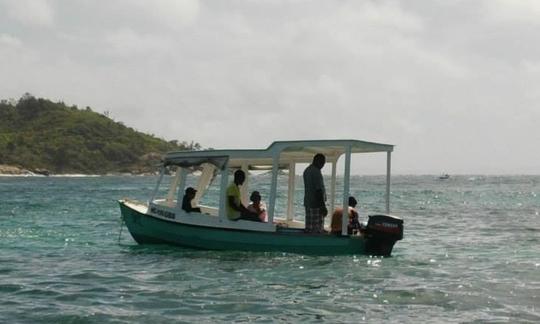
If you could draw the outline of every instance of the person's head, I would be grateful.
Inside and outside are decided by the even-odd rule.
[[[250,197],[250,201],[254,202],[255,203],[259,203],[261,200],[261,196],[259,192],[257,191],[253,191]]]
[[[192,187],[187,187],[185,191],[185,195],[191,198],[191,200],[194,196],[195,197],[197,190],[196,190]]]
[[[357,200],[354,197],[350,196],[348,200],[348,204],[350,207],[355,208],[357,204]]]
[[[313,157],[313,161],[312,164],[318,168],[321,169],[324,167],[326,160],[325,156],[323,154],[319,153]]]
[[[244,171],[240,170],[236,170],[234,173],[234,183],[238,185],[242,185],[244,183],[245,179],[245,175]]]

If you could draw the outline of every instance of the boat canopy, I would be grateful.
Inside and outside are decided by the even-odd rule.
[[[224,169],[225,166],[228,160],[228,156],[178,156],[172,157],[165,156],[164,161],[164,166],[175,165],[184,168],[189,168],[201,165],[206,163],[214,165],[217,169]]]
[[[318,153],[324,154],[328,161],[337,161],[340,156],[346,153],[349,147],[351,153],[393,152],[393,145],[376,143],[357,140],[308,140],[306,141],[277,141],[273,143],[266,149],[242,149],[220,150],[188,151],[180,151],[167,153],[164,158],[164,165],[177,165],[185,168],[207,163],[214,164],[218,169],[223,169],[228,162],[228,167],[243,167],[248,160],[251,169],[264,169],[264,166],[268,166],[272,165],[274,161],[274,157],[279,157],[278,168],[286,168],[287,163],[293,162],[298,163],[311,163],[314,155]]]

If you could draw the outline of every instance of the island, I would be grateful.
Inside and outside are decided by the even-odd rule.
[[[165,152],[183,150],[201,150],[200,144],[192,141],[167,140],[138,131],[112,119],[109,112],[98,113],[89,107],[81,108],[42,98],[37,98],[27,93],[17,100],[11,99],[0,100],[0,174],[22,175],[27,174],[49,175],[56,174],[152,174],[156,172],[156,167]]]

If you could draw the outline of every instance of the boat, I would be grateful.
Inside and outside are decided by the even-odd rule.
[[[168,244],[197,249],[212,250],[254,251],[325,255],[362,254],[382,256],[390,256],[395,243],[403,238],[403,219],[390,214],[390,178],[392,145],[356,140],[311,140],[307,141],[277,141],[265,149],[212,150],[170,152],[164,155],[160,168],[158,181],[148,202],[142,202],[126,198],[119,201],[122,218],[132,237],[138,244]],[[325,155],[327,164],[331,164],[331,177],[327,203],[330,216],[335,208],[340,207],[347,211],[350,186],[351,154],[386,152],[386,183],[384,213],[371,215],[362,230],[354,234],[348,234],[348,213],[343,213],[341,233],[325,234],[305,233],[303,220],[304,207],[295,205],[296,168],[311,163],[314,155],[320,153]],[[267,222],[257,222],[246,220],[230,221],[226,214],[226,189],[232,180],[231,171],[244,170],[247,179],[240,189],[244,205],[254,172],[271,171],[268,192]],[[189,183],[196,183],[196,193],[193,201],[200,209],[200,213],[188,213],[181,209],[182,196]],[[343,159],[343,180],[339,191],[346,194],[338,195],[337,166],[339,158]],[[207,205],[201,203],[202,198],[212,193],[215,197]],[[287,189],[283,190],[283,178],[278,192],[278,175],[282,178],[286,176]],[[283,208],[275,209],[278,201]]]
[[[446,180],[450,178],[450,175],[448,174],[443,174],[439,176],[439,179],[442,180]]]

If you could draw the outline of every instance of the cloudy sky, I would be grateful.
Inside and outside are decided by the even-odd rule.
[[[167,139],[194,140],[206,147],[223,148],[264,148],[274,140],[350,138],[394,144],[393,172],[404,174],[505,174],[540,173],[540,0],[379,0],[375,1],[245,0],[240,1],[154,0],[0,0],[0,98],[18,98],[25,92],[83,107],[88,106],[99,112],[110,111],[113,118],[135,128]],[[385,169],[372,158],[356,172],[382,173]]]

